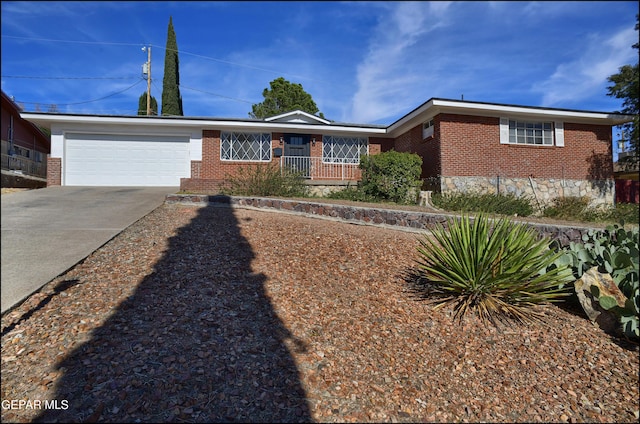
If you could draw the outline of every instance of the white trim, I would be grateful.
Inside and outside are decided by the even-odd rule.
[[[512,119],[551,121],[561,119],[565,122],[569,121],[579,123],[613,126],[632,121],[633,117],[629,115],[601,112],[580,111],[556,109],[548,109],[533,107],[491,104],[475,102],[440,99],[430,99],[430,100],[387,127],[386,136],[395,137],[421,124],[426,116],[434,116],[443,113],[477,116],[498,117],[508,116]]]
[[[33,123],[45,126],[49,125],[64,124],[115,125],[141,127],[162,128],[173,127],[184,131],[185,127],[203,130],[255,131],[264,132],[321,132],[325,134],[344,134],[385,136],[387,132],[386,128],[382,126],[378,127],[374,126],[368,127],[353,125],[335,124],[331,123],[325,124],[291,123],[235,120],[225,119],[220,120],[214,119],[177,118],[157,117],[116,117],[85,115],[64,115],[23,112],[21,117]]]
[[[509,141],[509,118],[501,117],[500,118],[500,144],[510,144]]]
[[[290,112],[270,117],[264,119],[264,121],[269,122],[273,121],[294,122],[306,122],[313,121],[328,125],[332,122],[321,118],[311,114],[305,112],[300,110],[296,110]],[[299,118],[295,120],[284,120],[284,118],[288,118],[294,116],[301,116],[307,118],[306,120]]]
[[[616,126],[633,120],[633,115],[614,114],[610,113],[567,110],[493,104],[475,102],[438,99],[431,99],[389,126],[363,125],[358,124],[334,123],[301,111],[295,111],[261,120],[227,119],[187,117],[107,116],[37,113],[21,112],[20,117],[38,125],[51,126],[58,124],[78,124],[111,126],[115,125],[136,128],[172,128],[183,130],[189,128],[196,130],[219,130],[277,132],[293,132],[320,133],[329,135],[348,134],[356,136],[373,136],[393,138],[423,123],[426,117],[433,117],[442,113],[494,117],[498,118],[508,116],[513,119],[572,122],[590,124]],[[280,122],[276,120],[296,115],[305,117],[313,122]]]
[[[554,124],[554,130],[555,146],[560,147],[564,147],[564,126],[562,121],[555,121]]]

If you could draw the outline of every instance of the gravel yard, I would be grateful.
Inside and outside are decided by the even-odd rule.
[[[2,317],[2,422],[258,422],[638,422],[638,346],[614,339],[596,328],[581,314],[555,306],[541,307],[547,324],[487,329],[471,316],[462,324],[452,321],[450,309],[435,311],[411,295],[402,276],[414,261],[417,233],[254,210],[165,204],[121,233],[82,262]],[[17,400],[30,401],[18,409]]]

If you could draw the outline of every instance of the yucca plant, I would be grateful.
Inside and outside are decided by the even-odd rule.
[[[435,309],[454,304],[455,318],[461,319],[468,311],[475,310],[483,322],[510,319],[523,323],[539,321],[542,315],[531,307],[535,304],[561,301],[563,297],[569,294],[563,283],[572,278],[570,270],[565,266],[551,266],[560,255],[549,248],[550,240],[539,237],[534,229],[522,223],[517,223],[507,218],[492,221],[483,213],[472,219],[465,215],[458,219],[447,218],[447,230],[442,225],[419,239],[416,282],[431,295],[435,295]]]

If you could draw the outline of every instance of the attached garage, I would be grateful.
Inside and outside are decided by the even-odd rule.
[[[64,140],[64,154],[62,184],[73,186],[180,186],[180,178],[190,177],[190,140],[188,136],[179,136],[124,134],[66,133]]]

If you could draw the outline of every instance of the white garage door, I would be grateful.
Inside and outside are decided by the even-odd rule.
[[[121,135],[91,134],[67,134],[65,143],[64,179],[63,185],[106,186],[179,186],[181,177],[190,177],[189,137],[170,136]]]

